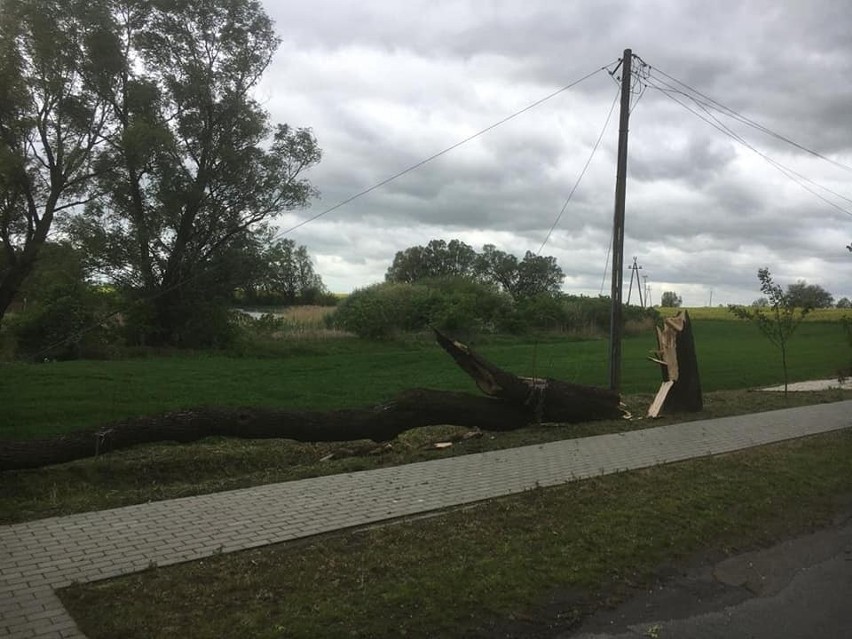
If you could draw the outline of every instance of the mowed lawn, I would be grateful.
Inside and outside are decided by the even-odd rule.
[[[472,382],[435,343],[427,339],[380,343],[352,339],[306,342],[286,355],[261,358],[210,354],[180,355],[109,361],[79,361],[38,363],[0,363],[0,438],[11,439],[48,436],[129,417],[200,405],[247,405],[323,409],[368,405],[387,400],[400,390],[417,387],[477,392]],[[779,352],[751,325],[740,321],[696,320],[694,328],[703,386],[706,391],[747,388],[783,382]],[[601,387],[607,385],[608,340],[577,340],[548,336],[544,338],[493,338],[473,346],[498,365],[522,375],[548,376]],[[851,365],[852,353],[839,322],[809,322],[801,324],[790,345],[789,366],[791,380],[833,377]],[[653,334],[627,338],[623,346],[623,393],[653,393],[659,384],[659,368],[646,358],[656,345]]]

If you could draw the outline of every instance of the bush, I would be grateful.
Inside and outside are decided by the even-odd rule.
[[[356,290],[340,303],[331,320],[335,327],[369,339],[386,339],[399,333],[422,330],[430,326],[454,333],[494,332],[500,325],[503,318],[511,314],[512,304],[511,299],[491,286],[461,278],[423,280],[415,284],[383,283]]]
[[[128,345],[147,347],[171,347],[183,349],[219,349],[231,346],[239,333],[229,303],[229,297],[221,291],[213,290],[205,284],[197,287],[185,286],[175,289],[162,290],[152,295],[140,289],[127,289],[122,292],[123,320],[123,332]]]
[[[415,284],[381,283],[357,290],[341,302],[329,321],[331,326],[371,339],[385,339],[402,332],[418,331],[430,326],[461,336],[497,332],[520,334],[532,330],[562,332],[593,336],[608,334],[611,311],[609,297],[561,296],[542,294],[515,302],[506,294],[489,285],[462,278],[420,280]],[[650,330],[660,314],[654,309],[625,306],[623,312],[625,329],[630,335]]]
[[[585,335],[604,335],[609,333],[611,313],[611,298],[607,296],[599,296],[595,298],[583,296],[565,296],[563,303],[566,315],[565,330],[574,333]],[[635,306],[623,305],[622,310],[622,319],[625,330],[628,334],[635,334],[651,329],[659,319],[659,312],[654,308],[643,308]]]
[[[481,283],[467,278],[441,278],[421,282],[431,291],[429,309],[428,324],[441,330],[457,334],[493,333],[499,331],[505,321],[514,311],[513,302],[510,296],[497,290],[493,285]]]
[[[561,332],[566,331],[569,317],[568,311],[562,296],[556,296],[545,294],[541,294],[520,300],[516,308],[516,320],[512,332],[517,332],[531,328],[539,330]]]
[[[116,337],[114,327],[98,325],[98,317],[107,314],[104,300],[95,292],[82,285],[73,290],[65,289],[56,290],[53,295],[17,314],[10,320],[9,332],[15,343],[15,353],[18,357],[62,360],[83,358],[98,359],[109,357]]]

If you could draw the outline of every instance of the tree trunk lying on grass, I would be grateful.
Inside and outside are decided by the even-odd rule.
[[[192,442],[212,435],[253,439],[282,438],[305,442],[351,441],[365,439],[383,443],[412,428],[444,424],[473,427],[491,431],[515,430],[537,422],[574,422],[620,417],[619,396],[612,391],[549,379],[520,378],[495,366],[462,344],[451,340],[436,331],[439,343],[474,380],[487,397],[478,397],[466,393],[419,389],[404,391],[388,402],[370,408],[314,411],[258,407],[235,408],[223,407],[202,407],[127,419],[98,428],[81,430],[48,439],[0,442],[0,470],[34,468],[89,457],[139,444],[163,441]]]

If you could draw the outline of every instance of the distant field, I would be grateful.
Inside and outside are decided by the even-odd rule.
[[[130,416],[201,405],[258,405],[321,409],[369,405],[387,400],[402,389],[420,387],[477,392],[471,380],[431,340],[377,343],[351,339],[295,341],[287,356],[237,357],[216,354],[184,355],[124,360],[55,362],[42,364],[0,363],[0,438],[37,437],[105,423]],[[696,317],[694,329],[703,387],[706,391],[749,388],[783,382],[778,354],[757,330],[746,322],[704,320]],[[538,340],[498,338],[474,346],[499,365],[522,375],[549,376],[586,384],[603,386],[607,385],[607,340],[574,341],[557,337]],[[790,374],[792,380],[832,377],[851,364],[852,353],[839,324],[811,321],[801,326],[790,344]],[[646,360],[656,343],[651,333],[626,339],[623,346],[623,393],[654,393],[660,381],[659,368]]]
[[[719,320],[740,321],[729,311],[727,307],[706,307],[684,308],[665,308],[659,307],[658,309],[662,315],[666,317],[673,316],[678,312],[682,310],[687,310],[692,320]],[[852,319],[852,310],[846,309],[829,308],[827,309],[814,309],[806,316],[805,321],[810,322],[839,322],[844,316]]]

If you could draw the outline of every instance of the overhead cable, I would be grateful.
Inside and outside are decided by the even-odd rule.
[[[616,93],[603,126],[599,135],[584,166],[567,197],[560,211],[549,230],[537,253],[540,255],[562,217],[568,205],[577,189],[585,174],[601,142],[610,121],[620,94],[620,89]]]
[[[832,164],[847,171],[852,172],[852,167],[827,156],[803,145],[793,140],[788,137],[776,132],[761,124],[720,103],[696,89],[666,73],[660,69],[649,65],[652,74],[656,72],[708,101],[731,117],[751,127],[809,154]]]
[[[378,189],[413,171],[498,127],[546,102],[586,80],[607,69],[608,64],[593,71],[513,113],[467,137],[400,171],[316,214],[278,233],[275,237],[282,237],[352,202],[357,199]]]
[[[797,183],[800,187],[809,192],[830,206],[843,213],[852,216],[852,212],[833,202],[808,186],[805,182],[808,182],[839,198],[850,201],[847,197],[813,181],[775,160],[758,149],[720,122],[713,116],[708,117],[695,110],[674,96],[672,91],[662,88],[651,81],[648,85],[659,91],[691,113],[738,143],[749,149],[766,161],[789,179]]]

